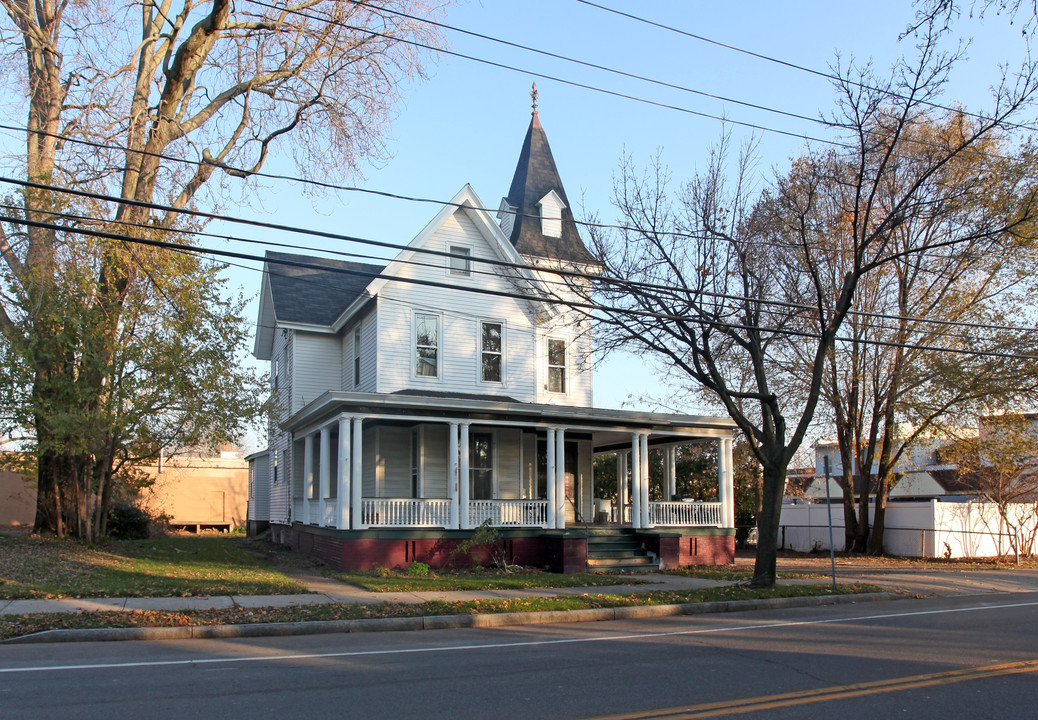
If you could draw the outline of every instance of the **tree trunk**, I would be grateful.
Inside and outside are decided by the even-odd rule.
[[[754,574],[750,584],[754,587],[769,587],[775,584],[776,576],[778,537],[783,496],[786,479],[786,464],[774,464],[770,463],[763,468],[762,494],[763,498],[763,510],[758,519],[758,540],[755,561]]]

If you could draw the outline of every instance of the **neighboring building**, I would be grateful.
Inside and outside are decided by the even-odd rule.
[[[246,527],[248,504],[249,463],[235,450],[225,449],[215,455],[187,453],[155,464],[139,468],[155,482],[141,491],[139,503],[150,515],[166,517],[171,528],[195,531],[208,530],[231,531]]]
[[[244,527],[247,513],[249,464],[234,449],[226,448],[215,455],[192,453],[179,454],[156,464],[139,466],[138,470],[155,482],[143,489],[137,501],[142,508],[154,516],[165,516],[171,527],[193,530],[211,529],[229,531]],[[0,470],[0,526],[32,525],[35,519],[36,487],[34,478],[28,481],[23,474]]]
[[[734,425],[728,419],[592,409],[592,339],[588,319],[554,298],[575,295],[550,268],[594,272],[599,268],[582,242],[535,107],[510,188],[495,218],[466,184],[393,261],[384,266],[270,252],[265,265],[254,355],[269,362],[278,417],[270,429],[268,450],[249,456],[254,480],[249,525],[254,532],[270,528],[273,540],[315,555],[340,568],[405,565],[418,560],[438,566],[450,562],[450,551],[485,521],[499,528],[511,561],[581,571],[588,562],[588,526],[595,519],[591,459],[602,452],[620,455],[618,480],[629,539],[666,565],[729,561],[735,552],[731,452]],[[704,438],[720,443],[719,503],[649,502],[648,449]],[[674,494],[672,468],[664,480],[668,499]]]
[[[35,519],[36,489],[34,483],[20,472],[0,468],[0,527],[32,527]]]
[[[960,479],[956,466],[942,461],[940,448],[950,441],[928,437],[919,439],[909,447],[894,467],[894,480],[888,496],[891,501],[928,499],[957,495],[974,495]],[[835,440],[820,440],[815,443],[815,466],[810,480],[802,488],[799,494],[792,494],[787,491],[787,499],[793,496],[811,501],[826,501],[825,459],[829,460],[829,493],[834,503],[842,498],[843,492],[838,480],[843,477],[843,467],[838,445]],[[856,497],[861,492],[862,480],[861,475],[854,475]],[[869,495],[875,495],[875,487],[871,487]]]

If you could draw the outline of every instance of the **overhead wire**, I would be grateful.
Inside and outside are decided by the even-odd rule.
[[[624,308],[571,299],[549,298],[518,292],[481,287],[467,287],[445,282],[339,267],[331,267],[310,262],[264,257],[234,251],[213,249],[147,238],[138,238],[108,231],[74,228],[9,216],[0,216],[0,221],[31,227],[71,232],[82,235],[198,254],[270,263],[283,266],[358,276],[371,280],[380,279],[390,282],[448,289],[452,291],[524,300],[537,303],[550,302],[583,311],[591,318],[596,311],[626,316],[644,317],[656,320],[688,320],[683,316],[634,308]],[[862,340],[853,340],[861,344],[984,357],[1023,360],[1038,360],[1038,355],[1031,355],[960,348],[934,347],[911,343],[901,343],[872,339]],[[809,331],[744,325],[737,323],[715,321],[699,316],[694,321],[723,331],[742,330],[821,340],[821,334]],[[836,336],[833,341],[848,342],[847,338]]]
[[[743,48],[637,15],[606,6],[591,0],[575,0],[580,3],[603,11],[699,41],[792,69],[814,75],[830,81],[847,84],[858,88],[891,96],[900,100],[917,102],[931,108],[954,113],[960,113],[978,120],[987,121],[993,119],[981,114],[916,98],[911,98],[901,93],[802,65],[765,54]],[[1007,122],[1006,126],[1034,132],[1038,130],[1037,125]]]
[[[410,250],[418,254],[450,259],[469,260],[491,266],[531,272],[545,273],[582,280],[605,282],[623,288],[671,292],[685,292],[676,286],[634,280],[570,269],[531,265],[493,258],[479,258],[423,247],[412,247],[408,244],[374,240],[357,236],[308,229],[293,225],[274,223],[190,209],[181,209],[185,215],[278,231],[378,247],[397,251]],[[58,187],[0,176],[0,182],[63,193],[118,204],[124,204],[167,212],[176,210],[170,206],[146,201],[130,200],[84,190]],[[974,323],[851,310],[852,315],[901,322],[924,323],[938,325],[1023,332],[1038,332],[1038,328],[996,325],[988,323]],[[769,305],[794,310],[815,310],[813,305],[772,299],[754,298],[710,291],[697,291],[697,294],[724,301],[749,302],[765,306]],[[253,244],[311,251],[311,248],[292,244],[241,238],[227,234],[212,234],[213,237]],[[331,250],[325,252],[348,257],[363,257],[387,263],[391,260],[351,252]],[[540,277],[539,282],[567,287],[566,281],[548,281]],[[50,211],[41,211],[46,214],[59,215]],[[179,233],[196,231],[172,230]],[[93,221],[97,218],[79,218]],[[485,272],[493,277],[497,273]],[[136,225],[150,229],[155,227]]]

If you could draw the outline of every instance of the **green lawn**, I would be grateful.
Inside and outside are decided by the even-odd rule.
[[[668,574],[712,580],[727,581],[740,581],[752,579],[753,574],[752,570],[741,568],[734,565],[714,566],[691,566],[663,571]],[[779,571],[776,576],[780,581],[784,579],[813,579],[826,577],[825,573]]]
[[[247,552],[244,537],[203,535],[199,536],[179,536],[132,541],[111,541],[89,547],[73,541],[28,537],[7,539],[0,543],[0,599],[71,597],[152,597],[255,594],[286,594],[307,592],[302,586],[270,568]]]
[[[373,572],[338,574],[332,576],[339,580],[375,592],[410,592],[512,589],[644,584],[646,581],[633,576],[607,575],[586,573],[562,574],[549,573],[522,568],[508,573],[492,571],[474,572],[454,571],[418,576],[395,572]]]
[[[420,604],[376,603],[360,605],[335,604],[284,608],[230,609],[171,612],[101,612],[0,616],[0,639],[53,629],[107,628],[112,627],[175,627],[180,626],[359,619],[515,612],[557,611],[617,607],[827,595],[832,595],[830,585],[781,586],[765,589],[732,586],[681,592],[651,592],[620,595],[586,594],[576,596],[494,599],[465,602],[432,601]],[[880,588],[861,584],[838,585],[838,594],[877,592]]]

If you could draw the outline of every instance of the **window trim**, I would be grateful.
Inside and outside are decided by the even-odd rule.
[[[457,244],[448,244],[447,251],[450,255],[459,255],[463,254],[467,255],[467,259],[463,260],[453,257],[447,257],[447,273],[449,276],[462,277],[472,277],[472,249],[470,246]]]
[[[477,430],[470,430],[469,487],[470,499],[474,498],[474,473],[478,470],[490,470],[490,500],[499,499],[499,479],[498,456],[499,439],[495,428],[482,428]],[[472,435],[487,435],[490,440],[490,468],[476,468],[472,460],[475,443],[472,442]]]
[[[411,378],[425,381],[442,379],[441,367],[442,363],[442,345],[440,341],[442,336],[442,315],[439,313],[419,310],[415,310],[412,315],[411,342]],[[418,319],[421,315],[436,319],[436,346],[418,346]],[[427,348],[431,347],[435,349],[435,374],[430,375],[418,374],[418,351],[420,347]]]
[[[569,341],[564,338],[550,336],[546,338],[546,352],[545,356],[546,368],[545,388],[547,392],[556,395],[569,395],[568,371],[569,365]],[[563,365],[553,365],[551,362],[551,342],[559,342],[563,344]],[[562,390],[560,391],[551,389],[551,372],[553,368],[562,368]]]
[[[502,320],[488,319],[482,318],[477,320],[477,366],[476,370],[477,382],[497,386],[503,385],[506,372],[505,359],[506,333],[506,323]],[[483,375],[483,358],[485,351],[483,347],[483,331],[484,325],[498,325],[500,329],[500,347],[496,353],[499,357],[499,380],[486,380]]]

